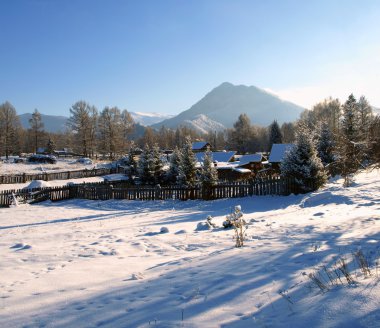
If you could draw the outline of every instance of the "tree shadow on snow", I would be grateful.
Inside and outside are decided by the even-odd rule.
[[[340,326],[361,327],[366,318],[358,314],[347,314],[351,299],[341,301],[346,287],[337,288],[324,294],[306,287],[310,284],[309,278],[303,273],[310,272],[322,264],[332,266],[333,258],[343,247],[352,248],[364,244],[367,239],[379,240],[379,233],[361,238],[348,240],[346,245],[342,244],[342,234],[339,230],[328,232],[319,232],[311,227],[294,227],[292,237],[285,230],[275,242],[283,246],[272,248],[270,243],[274,241],[264,235],[260,240],[249,240],[241,250],[231,246],[200,257],[172,260],[147,269],[144,275],[156,277],[137,280],[126,279],[120,282],[121,288],[112,289],[94,296],[82,297],[74,300],[52,304],[46,307],[33,319],[27,311],[20,313],[18,318],[3,318],[0,322],[6,324],[8,320],[16,325],[38,326],[71,327],[149,327],[149,321],[158,327],[180,326],[183,314],[185,322],[195,326],[232,327],[303,327],[310,324],[315,327],[330,326]],[[230,307],[237,302],[243,302],[248,305],[249,312],[240,312],[237,307]],[[338,301],[348,306],[334,311],[328,308]],[[314,241],[323,241],[323,247],[314,251],[311,246]],[[379,309],[369,314],[374,319],[379,318]],[[305,296],[309,296],[314,301],[303,303]],[[213,319],[212,323],[206,320],[211,312]],[[366,244],[371,248],[379,245]],[[205,246],[209,243],[205,237]]]

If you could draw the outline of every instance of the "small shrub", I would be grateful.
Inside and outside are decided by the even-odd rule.
[[[239,205],[235,206],[234,212],[228,215],[227,214],[226,221],[223,222],[224,229],[225,228],[233,227],[235,231],[235,235],[234,238],[236,242],[235,247],[241,247],[244,245],[245,233],[247,224],[245,220],[243,218],[243,214],[241,211],[241,207],[242,206]]]
[[[360,269],[365,277],[369,277],[371,274],[371,272],[367,258],[366,258],[361,249],[357,250],[359,251],[353,253],[353,255]]]

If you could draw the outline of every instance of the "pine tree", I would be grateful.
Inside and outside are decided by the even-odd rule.
[[[339,163],[341,174],[344,179],[344,186],[350,186],[351,177],[359,168],[363,155],[363,147],[358,143],[360,134],[359,131],[359,125],[358,104],[352,93],[343,106],[343,116],[339,138],[339,152],[338,150]]]
[[[153,182],[154,180],[153,163],[152,159],[151,150],[148,144],[146,144],[140,157],[138,164],[138,171],[140,179],[143,184],[149,184]]]
[[[335,146],[333,135],[327,122],[322,122],[320,125],[316,140],[317,144],[317,148],[318,154],[322,162],[322,163],[325,167],[330,164],[334,162],[335,158],[334,153],[334,144]]]
[[[369,148],[369,154],[371,162],[372,163],[374,163],[376,167],[380,168],[380,116],[375,116],[372,121],[369,130],[369,141],[370,139]]]
[[[186,137],[184,147],[181,156],[180,164],[179,169],[179,179],[182,184],[193,187],[196,183],[196,159],[194,154],[192,150],[192,143],[190,137]]]
[[[358,116],[358,125],[359,139],[364,141],[368,141],[368,136],[369,130],[373,117],[372,108],[367,100],[364,96],[361,96],[357,104]]]
[[[274,120],[272,124],[269,127],[269,148],[271,148],[273,144],[280,144],[284,141],[281,140],[283,139],[282,135],[281,130],[276,120]]]
[[[51,155],[52,154],[53,154],[56,148],[54,141],[51,139],[49,139],[47,145],[47,153]]]
[[[318,155],[309,129],[302,124],[297,131],[295,146],[286,154],[282,164],[281,165],[281,176],[288,178],[293,178],[295,182],[296,187],[294,191],[303,193],[318,189],[320,187],[325,183],[327,178],[321,161]]]
[[[129,150],[127,163],[128,167],[128,177],[130,182],[132,183],[133,181],[134,176],[137,174],[137,165],[136,161],[134,157],[134,150],[132,146]]]
[[[344,103],[343,108],[343,110],[342,131],[345,137],[346,138],[350,141],[354,142],[358,140],[358,122],[359,118],[358,113],[358,105],[356,100],[353,94],[351,94],[346,102]]]
[[[152,148],[151,153],[152,165],[153,177],[153,181],[155,184],[159,184],[161,182],[163,173],[163,163],[161,159],[161,154],[159,148],[157,144],[155,144]]]
[[[217,170],[214,165],[212,158],[212,155],[210,151],[206,151],[204,156],[203,163],[200,176],[200,181],[201,181],[205,199],[210,199],[211,197],[211,192],[210,187],[211,187],[217,184],[218,178],[218,174]]]
[[[167,173],[167,178],[168,182],[173,183],[175,183],[176,182],[179,175],[179,171],[181,158],[181,153],[180,151],[176,146],[173,152],[170,157],[169,168],[168,172]]]

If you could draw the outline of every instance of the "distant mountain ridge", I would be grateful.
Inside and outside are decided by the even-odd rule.
[[[195,127],[199,115],[203,114],[203,122],[210,120],[214,125],[218,124],[228,128],[233,126],[239,115],[243,113],[247,114],[250,119],[252,124],[266,126],[276,119],[279,124],[294,121],[299,118],[300,114],[305,108],[302,107],[288,101],[283,100],[274,95],[254,86],[235,85],[225,82],[220,85],[211,91],[189,109],[184,111],[172,118],[153,125],[154,129],[163,126],[170,128],[175,128],[181,125],[189,125],[191,121]],[[209,128],[204,125],[201,130],[213,130],[212,125]]]
[[[49,115],[41,114],[42,121],[44,125],[44,130],[51,133],[60,132],[65,132],[67,125],[68,117],[62,116]],[[162,114],[158,113],[150,113],[130,112],[135,122],[143,126],[148,126],[173,117],[173,115]],[[19,115],[20,122],[23,128],[28,129],[30,128],[29,120],[31,119],[32,115],[31,113],[27,113]]]
[[[67,122],[68,118],[64,116],[60,116],[50,115],[41,114],[41,118],[44,125],[44,130],[51,133],[64,132],[66,129]],[[32,113],[27,113],[19,115],[20,122],[23,128],[25,129],[29,129],[30,127],[29,121],[32,117]]]
[[[130,112],[131,115],[135,122],[140,124],[144,126],[147,126],[155,124],[160,122],[166,119],[171,119],[174,115],[163,114],[159,113],[150,113],[134,112]]]

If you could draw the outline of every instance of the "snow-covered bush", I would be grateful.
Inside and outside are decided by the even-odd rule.
[[[215,223],[212,222],[212,216],[208,215],[206,219],[207,224],[212,228],[216,228],[217,227]]]
[[[235,246],[238,247],[242,247],[244,243],[245,236],[246,236],[245,232],[247,227],[247,223],[246,222],[243,218],[243,212],[241,211],[241,207],[242,206],[238,205],[234,207],[234,212],[226,216],[226,220],[223,223],[224,228],[226,228],[233,227],[235,231],[235,235],[234,238],[236,242]]]
[[[209,230],[213,228],[217,228],[217,226],[216,224],[212,222],[212,218],[209,214],[206,219],[206,222],[199,222],[195,230],[198,231]]]
[[[200,231],[209,230],[212,228],[206,223],[208,222],[200,222],[196,225],[198,226],[196,227],[195,231]]]

